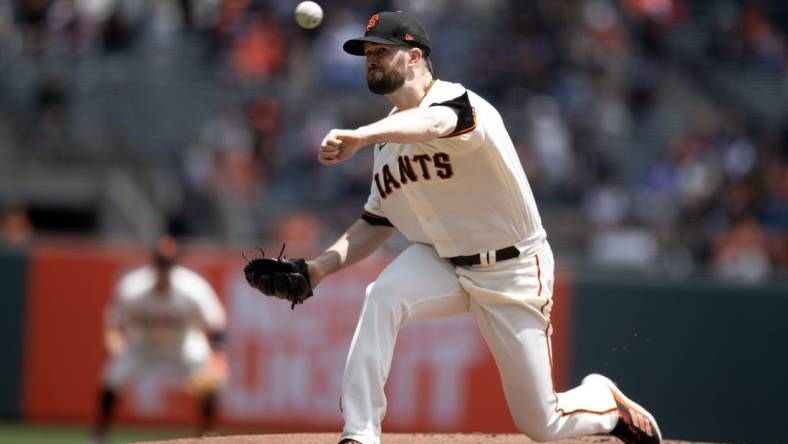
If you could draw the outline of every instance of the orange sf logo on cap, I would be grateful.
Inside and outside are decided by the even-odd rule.
[[[414,38],[411,34],[405,33],[404,38],[404,40],[409,41],[413,41],[414,39]]]
[[[379,19],[379,15],[377,14],[376,14],[371,17],[370,18],[368,22],[366,27],[366,31],[368,31],[372,29],[376,24]]]

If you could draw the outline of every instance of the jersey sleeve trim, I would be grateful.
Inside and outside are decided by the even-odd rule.
[[[393,227],[393,225],[387,218],[380,216],[374,214],[370,212],[365,210],[362,214],[361,218],[371,225],[376,226],[386,226]]]
[[[470,102],[467,91],[466,90],[463,94],[453,99],[446,101],[432,104],[431,106],[446,106],[454,109],[457,113],[457,125],[452,133],[439,137],[442,138],[448,138],[460,135],[473,131],[477,125],[475,109],[473,107]]]

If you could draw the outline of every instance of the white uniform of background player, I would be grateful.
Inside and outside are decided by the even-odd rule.
[[[528,181],[500,115],[490,104],[461,85],[433,79],[428,58],[431,43],[419,22],[404,12],[382,12],[369,19],[364,37],[346,42],[343,49],[354,55],[366,55],[367,80],[371,91],[385,95],[396,107],[387,118],[354,130],[332,130],[323,140],[319,159],[328,166],[351,157],[360,148],[374,143],[374,167],[371,191],[362,217],[331,247],[309,263],[313,282],[366,256],[388,239],[394,227],[414,243],[397,257],[369,287],[347,359],[341,401],[345,423],[341,442],[379,444],[386,404],[384,385],[389,371],[398,331],[410,321],[472,312],[498,366],[509,408],[519,430],[533,439],[543,441],[609,432],[628,442],[657,442],[661,441],[653,416],[626,398],[608,379],[596,374],[585,378],[581,386],[563,393],[555,393],[551,376],[550,319],[553,291],[554,261]]]
[[[117,394],[131,381],[147,372],[159,372],[171,381],[182,383],[184,389],[200,397],[200,420],[198,435],[210,430],[215,413],[215,397],[225,379],[226,363],[222,346],[226,320],[225,311],[216,293],[207,281],[195,272],[177,264],[178,246],[173,238],[164,235],[153,250],[151,263],[129,272],[120,279],[113,298],[105,313],[105,343],[110,356],[103,372],[98,415],[91,442],[103,442],[115,408]]]
[[[174,265],[170,271],[171,286],[164,295],[155,288],[156,274],[155,266],[147,265],[128,273],[118,284],[115,301],[108,311],[108,322],[124,331],[127,344],[124,351],[110,359],[106,367],[104,379],[106,385],[118,388],[142,372],[157,368],[168,371],[178,379],[185,380],[204,367],[211,356],[211,348],[206,332],[225,330],[225,312],[216,294],[207,281],[196,273],[182,266]]]

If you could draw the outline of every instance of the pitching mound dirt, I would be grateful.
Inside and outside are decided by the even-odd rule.
[[[336,444],[340,435],[334,433],[315,433],[313,434],[281,434],[225,436],[201,438],[180,439],[163,441],[148,442],[144,444]],[[383,443],[388,444],[529,444],[535,443],[522,435],[513,434],[390,434],[383,434]],[[620,441],[614,438],[594,436],[567,440],[553,441],[560,444],[592,444],[620,444]],[[689,444],[681,441],[662,441],[667,444]]]

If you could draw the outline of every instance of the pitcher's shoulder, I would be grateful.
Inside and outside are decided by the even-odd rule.
[[[464,94],[468,90],[462,84],[440,80],[436,80],[428,93],[426,101],[428,106],[432,104],[450,100],[455,98]]]

